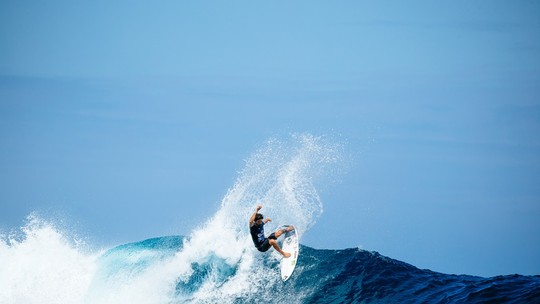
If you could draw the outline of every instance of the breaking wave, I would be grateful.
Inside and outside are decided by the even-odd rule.
[[[419,302],[465,303],[498,302],[517,303],[540,302],[540,277],[515,275],[490,278],[450,275],[419,269],[411,265],[382,256],[377,253],[357,249],[335,250],[318,250],[301,245],[301,254],[294,275],[285,283],[279,276],[279,255],[272,250],[263,255],[253,248],[246,221],[258,204],[262,204],[264,213],[276,220],[267,225],[267,233],[282,224],[294,224],[301,235],[314,226],[324,209],[316,188],[317,183],[329,175],[341,161],[343,147],[327,139],[306,134],[298,134],[284,140],[270,139],[248,159],[236,182],[229,190],[215,214],[186,236],[164,236],[122,245],[105,250],[89,250],[87,245],[33,214],[20,232],[2,236],[0,242],[0,303],[251,303],[255,302],[280,303],[403,303]]]

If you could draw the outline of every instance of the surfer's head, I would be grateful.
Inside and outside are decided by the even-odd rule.
[[[258,223],[259,220],[262,221],[264,217],[262,214],[258,213],[257,213],[255,217],[255,223],[256,221],[259,225],[261,223]]]

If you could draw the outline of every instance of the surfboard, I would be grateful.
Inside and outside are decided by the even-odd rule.
[[[280,268],[281,272],[281,277],[283,281],[287,281],[292,274],[295,268],[298,259],[299,253],[298,234],[296,228],[293,226],[295,229],[284,234],[284,239],[283,241],[282,250],[291,254],[290,258],[282,258]]]

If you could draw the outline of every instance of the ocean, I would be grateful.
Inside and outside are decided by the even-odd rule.
[[[282,282],[279,272],[280,255],[273,251],[261,254],[253,247],[247,223],[257,204],[263,204],[263,211],[284,224],[294,223],[301,238],[315,224],[323,211],[323,205],[314,184],[318,175],[328,176],[335,163],[340,162],[341,146],[310,135],[297,135],[288,141],[271,139],[248,159],[236,182],[224,197],[218,210],[209,218],[185,236],[164,236],[98,249],[52,222],[34,214],[29,216],[26,223],[19,231],[3,234],[0,239],[0,303],[253,303],[540,303],[540,276],[509,275],[488,278],[465,275],[452,275],[419,269],[412,265],[369,251],[354,248],[339,250],[321,250],[302,245],[296,270],[288,281]],[[269,223],[266,232],[272,231],[279,224]]]
[[[51,226],[34,218],[33,228],[27,227],[28,237],[19,243],[3,244],[0,250],[0,303],[540,303],[540,276],[507,275],[487,278],[467,275],[452,275],[419,269],[409,264],[383,256],[375,252],[355,248],[340,250],[321,250],[301,245],[299,261],[293,275],[286,283],[281,280],[279,272],[279,256],[273,252],[262,254],[255,250],[247,237],[242,248],[213,246],[211,238],[199,241],[180,236],[165,236],[122,245],[99,252],[90,253],[67,240]]]

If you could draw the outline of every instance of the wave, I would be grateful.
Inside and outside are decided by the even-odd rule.
[[[461,302],[540,302],[540,276],[508,276],[489,278],[449,275],[418,269],[411,265],[382,256],[377,253],[357,249],[335,250],[320,250],[302,246],[296,270],[287,282],[282,281],[279,274],[279,254],[273,251],[262,254],[253,248],[247,225],[247,220],[257,204],[264,204],[263,211],[280,223],[268,223],[267,232],[280,225],[294,223],[299,232],[306,232],[315,224],[324,209],[315,187],[320,177],[327,177],[340,160],[342,147],[325,138],[302,134],[285,140],[271,139],[248,159],[236,182],[223,199],[219,211],[185,237],[177,236],[160,237],[118,246],[105,250],[89,250],[87,245],[57,228],[53,223],[31,216],[19,235],[3,235],[0,242],[0,303],[251,303],[255,302],[280,303],[296,303]]]
[[[258,262],[262,267],[241,274],[241,262],[232,265],[217,256],[212,256],[191,265],[193,271],[187,276],[177,278],[171,298],[171,302],[251,303],[256,302],[287,303],[408,303],[416,302],[433,303],[534,303],[540,301],[540,276],[528,276],[514,275],[486,278],[464,275],[451,275],[420,269],[406,263],[391,259],[374,252],[357,249],[333,250],[319,250],[301,245],[301,257],[291,281],[283,282],[279,279],[277,259],[263,255]],[[178,245],[186,240],[175,236],[147,240],[143,242],[120,246],[107,252],[102,258],[108,273],[111,271],[110,262],[115,266],[117,258],[125,262],[125,256],[131,256],[148,250],[154,251],[152,260],[156,262],[160,261],[164,252],[170,252],[175,249],[181,251]],[[128,265],[123,265],[120,272],[124,274],[138,273],[143,268],[152,267],[148,263],[148,252]],[[239,275],[247,276],[252,286],[239,286],[246,280],[237,280]],[[116,269],[112,278],[117,279],[118,273]]]
[[[45,224],[29,233],[40,235],[32,240],[27,239],[13,248],[12,260],[5,260],[5,250],[0,251],[2,259],[0,303],[252,303],[256,302],[275,303],[538,303],[540,299],[540,276],[511,275],[488,278],[464,275],[452,275],[419,269],[409,264],[386,257],[374,252],[357,249],[331,250],[322,250],[301,246],[301,255],[293,276],[286,282],[281,281],[278,271],[279,257],[270,254],[265,255],[250,249],[239,261],[232,261],[215,252],[190,261],[183,270],[179,266],[184,251],[190,242],[187,237],[177,236],[160,237],[118,246],[97,254],[84,254],[73,245],[67,245],[66,240],[54,243],[54,239],[61,235]],[[43,247],[33,243],[39,239],[50,248],[49,254],[42,254]],[[10,264],[16,255],[22,263]],[[38,259],[28,259],[28,255],[42,257]]]

